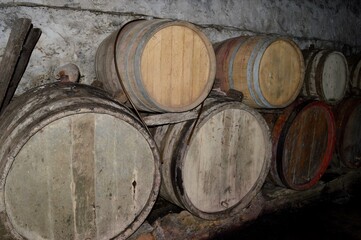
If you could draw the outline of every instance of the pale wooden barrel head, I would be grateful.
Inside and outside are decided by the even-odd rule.
[[[226,109],[214,115],[203,124],[193,136],[188,150],[184,159],[182,174],[184,190],[190,202],[200,211],[210,213],[220,212],[231,208],[239,203],[255,186],[259,179],[267,160],[266,151],[268,144],[264,130],[253,114],[245,110],[239,109]]]
[[[15,157],[6,179],[4,194],[6,212],[12,225],[21,236],[28,239],[109,239],[114,237],[134,221],[141,212],[149,199],[153,188],[155,168],[153,154],[149,144],[138,130],[128,123],[108,114],[86,113],[65,116],[50,123],[34,134],[26,143]]]
[[[277,106],[285,106],[292,102],[297,96],[303,84],[304,68],[304,62],[302,54],[297,46],[289,41],[278,39],[270,44],[265,51],[262,57],[259,68],[259,81],[260,89],[264,98],[272,105]]]
[[[215,73],[215,58],[212,46],[202,33],[190,24],[182,23],[171,23],[174,25],[169,25],[158,30],[148,41],[145,45],[141,58],[141,76],[145,90],[153,101],[166,108],[182,109],[190,105],[194,107],[200,103],[199,99],[204,99],[210,90],[212,86]]]
[[[347,67],[347,63],[344,56],[340,53],[336,52],[331,52],[327,57],[324,64],[322,75],[322,87],[325,98],[329,100],[341,100],[344,96],[347,85],[347,74],[348,70]]]

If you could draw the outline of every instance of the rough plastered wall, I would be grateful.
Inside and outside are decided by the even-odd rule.
[[[189,21],[199,26],[213,43],[239,35],[267,34],[291,37],[303,49],[314,43],[316,47],[336,49],[342,51],[347,55],[354,54],[361,50],[361,9],[358,0],[306,0],[302,1],[288,0],[138,0],[60,0],[56,1],[44,0],[15,1],[0,0],[0,59],[3,53],[14,19],[24,17],[31,18],[34,26],[42,29],[43,33],[37,45],[17,92],[18,94],[31,87],[45,83],[54,81],[53,70],[60,65],[71,62],[77,64],[81,71],[81,82],[90,84],[96,79],[95,75],[94,64],[96,49],[104,38],[119,27],[124,22],[140,18],[168,18]]]

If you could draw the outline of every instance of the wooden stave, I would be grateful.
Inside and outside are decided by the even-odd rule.
[[[253,79],[247,79],[248,73],[252,72],[252,65],[249,59],[252,54],[252,50],[257,43],[260,37],[256,36],[257,37],[238,37],[226,40],[219,44],[217,48],[216,56],[220,59],[222,59],[222,56],[218,57],[218,55],[224,51],[226,56],[226,61],[218,61],[216,65],[223,65],[223,68],[217,68],[217,70],[223,69],[222,72],[216,73],[216,81],[215,85],[219,85],[222,91],[227,92],[228,90],[233,88],[243,93],[243,102],[248,105],[252,107],[258,107],[262,103],[256,103],[257,99],[253,99],[257,96],[252,95],[253,93],[251,81],[254,79],[252,75],[248,76]],[[245,56],[244,61],[244,67],[242,67],[242,71],[246,78],[242,78],[235,81],[233,78],[233,70],[234,60],[237,52],[243,50]],[[237,81],[245,84],[240,84],[241,88],[237,89],[233,84]],[[230,49],[226,48],[230,47]]]
[[[137,29],[142,25],[137,25],[137,22],[140,21],[144,23],[144,21],[140,20],[134,20],[126,23],[122,25],[118,31],[115,31],[102,41],[98,48],[96,52],[95,64],[96,74],[97,79],[102,82],[103,87],[106,91],[110,93],[112,97],[123,103],[127,102],[128,100],[121,85],[120,80],[125,86],[128,82],[124,80],[124,76],[122,73],[125,71],[124,68],[119,69],[119,74],[122,79],[119,79],[116,72],[114,56],[114,46],[116,46],[118,53],[117,51],[118,68],[123,67],[119,62],[123,61],[124,56],[122,56],[126,46],[120,44],[119,39],[130,37],[127,34],[127,29],[134,27]],[[135,100],[133,95],[131,100],[139,101],[137,96]],[[130,87],[124,86],[128,94],[129,88]],[[115,45],[116,40],[119,33],[118,41]]]
[[[302,89],[302,93],[304,96],[308,96],[317,95],[317,91],[315,85],[314,87],[314,82],[313,82],[310,80],[314,78],[314,71],[312,71],[312,68],[316,68],[316,65],[315,65],[317,61],[315,59],[318,52],[319,51],[313,50],[306,50],[308,51],[303,51],[303,53],[305,60],[305,64],[306,68],[305,71],[305,76],[304,85]]]
[[[357,108],[361,107],[361,99],[359,98],[347,98],[340,102],[336,107],[334,113],[335,111],[335,117],[337,133],[336,142],[336,152],[338,157],[344,165],[348,168],[353,169],[360,168],[361,166],[361,161],[358,161],[354,163],[348,160],[345,156],[345,152],[343,152],[343,140],[345,137],[345,133],[346,127],[348,124],[350,120],[352,114]]]
[[[47,84],[33,89],[22,95],[9,105],[0,119],[1,124],[0,129],[6,128],[7,124],[14,119],[13,123],[0,140],[1,145],[0,150],[2,154],[0,161],[0,212],[0,217],[9,233],[17,239],[25,239],[16,230],[13,226],[5,211],[5,202],[4,193],[6,178],[12,164],[8,159],[15,161],[15,157],[9,157],[16,155],[31,137],[48,124],[64,117],[76,114],[89,113],[94,113],[107,114],[123,120],[138,130],[148,143],[154,157],[154,165],[153,188],[147,202],[140,212],[129,225],[115,236],[106,236],[105,239],[116,237],[118,239],[126,239],[141,225],[151,210],[156,200],[159,191],[161,178],[160,171],[160,156],[156,145],[153,139],[145,129],[140,121],[126,107],[122,106],[115,102],[102,91],[92,87],[80,84]],[[53,109],[49,110],[48,102],[53,100],[58,105]],[[41,115],[38,122],[33,121],[32,115],[39,114]],[[18,106],[25,111],[18,111]],[[41,101],[36,101],[39,96]],[[29,119],[29,121],[23,121]]]
[[[215,44],[215,49],[217,61],[217,70],[216,74],[215,87],[219,87],[222,91],[226,92],[233,87],[229,82],[234,81],[228,72],[228,77],[226,72],[231,71],[227,69],[233,67],[232,58],[240,48],[250,48],[251,52],[246,61],[245,59],[245,64],[247,64],[247,71],[242,75],[246,75],[245,79],[240,80],[243,84],[241,85],[248,85],[248,88],[238,89],[236,90],[243,92],[244,96],[244,103],[254,108],[282,108],[287,106],[295,100],[302,89],[304,79],[303,76],[305,70],[304,61],[301,51],[293,41],[287,38],[282,38],[262,36],[255,36],[251,37],[241,36],[242,37],[231,38],[219,43]],[[262,94],[259,81],[258,74],[260,62],[264,53],[270,45],[277,41],[284,41],[292,45],[297,52],[300,59],[299,60],[301,67],[300,71],[302,76],[296,90],[291,98],[286,102],[284,104],[274,105],[268,102]],[[253,80],[255,76],[257,80]],[[233,53],[229,52],[233,50]]]
[[[306,72],[305,77],[304,88],[302,92],[304,96],[315,98],[322,101],[326,102],[328,104],[334,105],[340,102],[345,95],[348,87],[348,67],[346,59],[342,53],[337,51],[332,50],[318,49],[303,51],[303,54],[307,57],[306,64]],[[346,69],[345,76],[345,86],[342,93],[341,92],[342,96],[338,99],[332,100],[331,98],[330,100],[326,98],[322,85],[322,78],[323,70],[325,62],[330,54],[338,54],[343,57],[344,63]]]
[[[211,90],[214,82],[216,63],[215,55],[211,44],[205,35],[194,25],[184,21],[174,21],[166,19],[152,20],[147,20],[142,19],[128,22],[122,27],[117,44],[117,58],[119,71],[127,92],[135,105],[139,110],[151,112],[183,112],[194,108],[203,102]],[[151,38],[153,34],[162,29],[170,26],[182,26],[190,29],[197,33],[202,40],[208,52],[210,64],[207,84],[205,84],[202,94],[195,100],[191,103],[183,107],[165,106],[158,103],[147,94],[140,76],[140,55],[147,41]],[[113,53],[106,55],[107,47],[113,46],[118,32],[114,32],[104,40],[100,45],[97,51],[96,58],[96,69],[97,78],[103,82],[105,89],[111,93],[123,102],[127,101],[121,88],[119,83],[114,79],[101,72],[111,71],[113,76],[115,76],[115,67],[112,65],[110,70],[104,64],[104,58],[113,65],[114,59]],[[109,81],[114,82],[110,84],[106,83]],[[127,54],[122,54],[124,50]]]
[[[155,129],[154,134],[155,139],[158,144],[163,159],[162,170],[162,174],[163,178],[160,192],[160,196],[187,210],[195,216],[208,220],[215,220],[229,217],[238,213],[250,203],[250,202],[260,190],[264,183],[270,168],[271,144],[269,129],[267,124],[259,113],[243,104],[229,100],[208,98],[201,115],[195,128],[192,134],[192,129],[196,120],[192,120],[176,124],[160,126]],[[182,195],[184,191],[183,181],[180,172],[175,169],[182,169],[182,163],[183,159],[186,155],[187,141],[191,141],[189,138],[195,134],[202,124],[202,121],[205,121],[220,110],[228,107],[232,107],[248,111],[257,118],[258,122],[263,130],[265,141],[265,158],[260,175],[256,183],[246,195],[235,205],[223,211],[210,213],[202,211],[196,208],[186,194]]]
[[[214,44],[214,50],[215,48],[217,66],[216,67],[216,77],[214,85],[214,88],[219,88],[223,91],[227,92],[230,89],[234,89],[234,85],[231,72],[233,70],[229,69],[234,65],[228,63],[232,62],[232,57],[235,53],[231,51],[235,48],[238,49],[244,41],[248,40],[248,37],[236,37],[234,38],[228,39],[219,43]]]
[[[272,126],[271,139],[272,137],[272,154],[270,171],[268,177],[270,181],[279,186],[288,188],[299,191],[306,190],[312,187],[317,183],[324,173],[332,159],[332,154],[336,144],[336,127],[333,113],[330,107],[321,101],[298,99],[295,102],[285,109],[279,114],[265,114],[270,116],[266,117],[265,118],[270,126]],[[297,115],[314,106],[321,107],[327,114],[328,123],[330,123],[328,130],[327,148],[317,171],[311,180],[303,184],[293,184],[282,177],[282,174],[278,163],[282,162],[283,146],[279,144],[282,140],[282,133],[287,135],[287,123],[292,125],[292,121],[296,119]]]

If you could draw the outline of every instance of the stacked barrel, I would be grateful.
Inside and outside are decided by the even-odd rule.
[[[96,71],[98,79],[103,83],[105,89],[121,102],[127,101],[127,93],[137,109],[152,112],[177,112],[189,110],[197,106],[205,99],[212,87],[215,73],[215,58],[212,46],[204,34],[193,25],[187,22],[164,20],[143,20],[127,23],[120,32],[116,31],[103,41],[98,49],[96,59]]]
[[[306,50],[301,52],[295,43],[289,39],[264,36],[257,36],[247,37],[243,36],[226,40],[215,45],[217,64],[217,70],[215,86],[226,92],[233,89],[242,92],[244,97],[243,103],[260,110],[272,130],[272,160],[269,179],[277,185],[297,190],[305,190],[316,184],[326,170],[331,160],[335,145],[336,135],[334,117],[331,106],[341,101],[345,94],[348,80],[347,61],[341,52],[327,50]]]
[[[161,168],[163,179],[161,190],[161,196],[186,209],[197,216],[207,219],[214,219],[231,216],[237,213],[248,204],[261,188],[269,170],[271,146],[268,127],[263,118],[258,112],[234,100],[229,100],[219,97],[207,98],[212,88],[216,71],[216,61],[213,46],[203,33],[193,25],[185,22],[164,20],[152,20],[148,21],[136,21],[126,24],[119,32],[115,32],[103,41],[97,52],[97,78],[103,82],[104,88],[120,101],[131,103],[137,110],[149,112],[180,112],[190,110],[202,103],[203,107],[197,119],[164,125],[151,130],[158,145],[163,163]]]
[[[52,84],[35,88],[14,101],[0,118],[0,129],[4,130],[0,142],[1,161],[0,168],[0,199],[4,205],[0,210],[6,227],[16,239],[125,239],[135,231],[149,214],[158,195],[202,218],[211,220],[229,217],[240,213],[260,191],[267,178],[276,185],[297,190],[306,190],[315,185],[326,171],[336,146],[338,155],[347,167],[354,168],[361,166],[361,128],[358,123],[361,119],[361,99],[355,97],[343,100],[348,90],[348,67],[346,59],[341,52],[321,49],[301,51],[295,42],[288,38],[261,35],[235,37],[213,45],[197,27],[187,22],[162,20],[140,20],[129,22],[107,37],[98,48],[96,55],[96,75],[104,90],[78,84]],[[195,112],[197,116],[189,119],[156,124],[148,129],[141,116],[172,114],[175,119],[181,112]],[[352,88],[360,87],[360,61],[348,61],[352,69]]]
[[[360,124],[361,118],[361,54],[351,56],[347,59],[349,68],[349,81],[350,79],[349,88],[350,86],[349,96],[339,103],[336,107],[335,111],[336,115],[337,137],[337,145],[336,151],[339,159],[342,166],[353,169],[361,167],[361,134]]]
[[[215,48],[217,59],[217,70],[215,87],[220,87],[221,90],[226,92],[232,88],[243,93],[243,102],[248,105],[255,108],[281,108],[290,104],[298,95],[303,84],[304,68],[303,58],[301,52],[295,43],[288,39],[263,36],[256,36],[252,37],[239,37],[227,40],[216,45]]]

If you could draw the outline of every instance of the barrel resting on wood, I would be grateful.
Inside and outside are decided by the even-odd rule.
[[[206,98],[212,87],[215,74],[215,58],[214,51],[210,42],[200,30],[190,23],[179,21],[172,21],[164,20],[139,20],[125,24],[120,30],[113,33],[102,42],[97,51],[96,58],[96,71],[98,80],[102,82],[105,89],[121,102],[129,100],[125,95],[129,97],[137,109],[150,112],[180,112],[189,110],[197,106]],[[115,67],[115,59],[117,64]]]
[[[285,107],[295,100],[301,90],[304,76],[304,62],[302,54],[297,45],[289,39],[265,36],[242,36],[229,39],[214,45],[216,56],[217,64],[215,84],[214,88],[219,88],[226,93],[230,89],[234,89],[243,93],[243,102],[248,105],[255,108],[280,108]]]
[[[163,180],[161,190],[161,196],[186,209],[196,216],[206,219],[216,219],[228,217],[240,212],[252,199],[262,186],[268,172],[270,164],[270,154],[271,146],[268,127],[260,114],[239,102],[221,101],[208,98],[205,103],[201,114],[194,128],[195,120],[191,120],[179,123],[160,126],[153,130],[155,139],[158,144],[163,161],[162,168]]]

